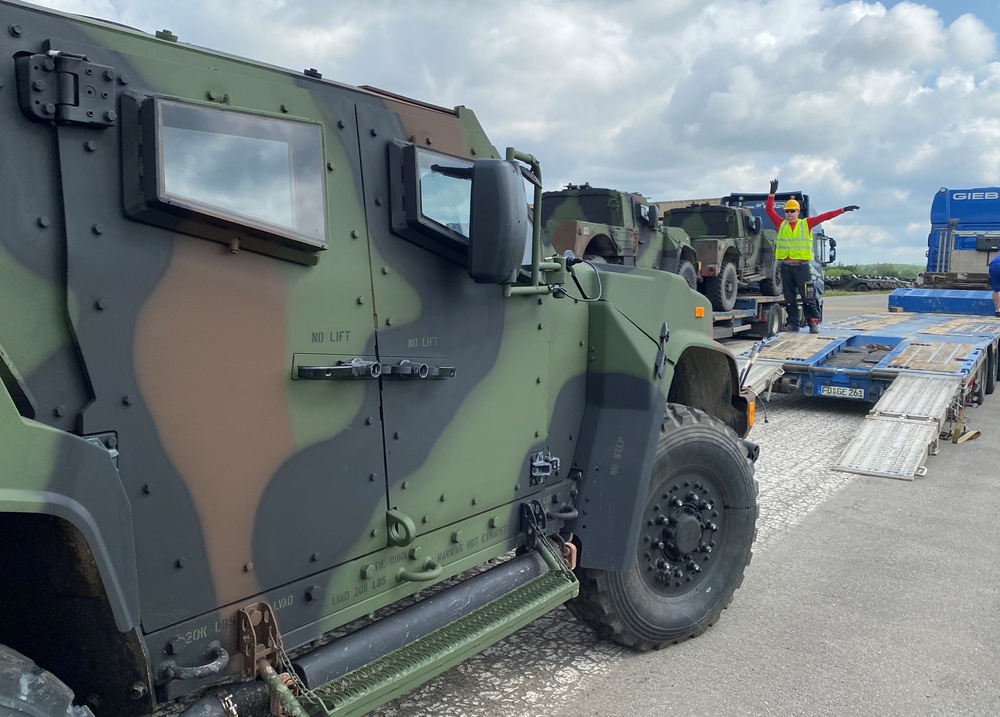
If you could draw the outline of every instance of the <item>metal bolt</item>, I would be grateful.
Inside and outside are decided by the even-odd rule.
[[[119,83],[122,85],[127,85],[129,82],[129,77],[126,75],[121,75],[118,79]]]
[[[370,135],[373,137],[374,137],[378,136],[378,132],[376,128],[372,128],[370,131]]]
[[[115,448],[117,445],[117,438],[113,435],[105,438],[105,445],[109,448]]]
[[[308,587],[305,592],[305,599],[308,601],[312,601],[317,600],[319,596],[321,591],[318,585],[313,584]]]
[[[373,482],[375,481],[377,477],[377,473],[371,473],[368,478],[369,482]]]
[[[47,57],[42,63],[42,67],[43,71],[47,72],[51,72],[55,70],[55,61],[51,58]]]
[[[218,98],[218,94],[213,90],[208,90],[206,93],[206,97],[211,101],[216,101]]]
[[[699,506],[701,510],[711,510],[713,506],[710,502],[706,501],[702,501]]]
[[[446,494],[441,494],[440,497],[440,502],[445,502],[446,500]]]
[[[97,143],[92,140],[88,140],[84,143],[84,147],[87,152],[94,152],[97,148]]]
[[[113,81],[116,77],[116,73],[111,69],[106,69],[103,73],[103,78],[107,81]]]
[[[538,326],[538,330],[542,330],[544,328],[544,324],[543,323],[539,323]]]
[[[362,579],[366,580],[370,578],[374,573],[373,566],[369,564],[366,564],[362,566],[360,574]]]
[[[328,171],[334,171],[335,167],[334,163],[332,162],[328,162],[326,166]]]
[[[142,492],[147,495],[151,494],[154,489],[154,485],[151,483],[147,483],[142,486]]]
[[[113,122],[117,119],[117,115],[115,111],[107,110],[109,111],[104,112],[104,119],[109,122]]]
[[[108,301],[102,298],[95,301],[94,304],[95,308],[102,311],[106,309],[108,305]]]
[[[387,266],[383,266],[382,268],[381,266],[381,272],[384,276],[389,274],[389,269]]]
[[[476,498],[472,498],[471,503],[471,505],[476,506],[478,503],[478,499]]]
[[[379,532],[380,531],[376,528],[370,531],[370,536],[374,538],[378,536]]]
[[[656,523],[660,525],[666,524],[667,520],[667,519],[665,515],[661,514],[656,518]]]
[[[36,92],[42,92],[46,88],[46,84],[44,80],[34,80],[31,84],[32,90]]]
[[[451,543],[462,543],[462,531],[454,531],[451,535]]]
[[[376,197],[374,201],[375,205],[377,206],[381,206],[383,202],[382,198],[380,197]]]
[[[693,492],[689,492],[685,498],[693,503],[698,503],[700,499],[700,496]]]
[[[165,649],[168,655],[179,655],[186,648],[187,644],[185,640],[180,635],[175,635],[168,640]]]
[[[471,155],[475,156],[476,155],[478,154],[477,149],[474,147],[473,146],[470,150]]]
[[[408,481],[404,481],[402,484],[401,488],[404,490],[405,490],[409,487],[409,483]]]
[[[393,318],[391,317],[387,317],[386,321],[386,325],[390,327],[393,323]]]
[[[134,396],[130,394],[126,394],[121,398],[122,405],[126,406],[130,406],[134,404]]]
[[[426,525],[429,521],[429,516],[426,516],[426,515],[421,518],[421,522]]]
[[[345,124],[343,120],[338,120],[337,122],[337,126],[340,130],[345,128]]]
[[[254,563],[252,561],[246,562],[243,567],[243,571],[246,572],[250,572],[252,571],[254,567]]]
[[[317,552],[315,552],[310,555],[310,561],[312,562],[316,562],[319,560],[320,554]]]
[[[365,425],[372,425],[373,421],[373,418],[371,417],[366,417],[365,420]]]
[[[104,233],[104,229],[103,224],[97,223],[91,226],[92,233],[96,235],[100,235]]]
[[[132,700],[140,700],[148,694],[148,688],[146,684],[137,681],[132,684],[129,690],[129,698]]]
[[[537,377],[536,380],[536,384],[540,384],[542,383],[542,379],[541,377]]]
[[[496,516],[491,516],[488,520],[488,527],[492,529],[497,527],[498,521],[498,517]]]
[[[9,33],[14,37],[20,37],[22,33],[22,29],[20,25],[16,24],[12,24],[8,26]]]
[[[365,302],[365,297],[363,296],[358,296],[356,302],[359,305],[363,305]]]
[[[61,417],[65,416],[66,412],[66,407],[62,405],[54,407],[53,414],[57,417]]]
[[[401,432],[397,431],[393,433],[393,438],[398,440],[401,436]]]
[[[47,103],[42,106],[43,113],[49,115],[53,114],[55,110],[55,105],[52,103]]]
[[[416,547],[411,547],[408,553],[410,559],[413,560],[417,559],[421,555],[422,549],[418,546],[414,546]]]
[[[38,217],[37,222],[39,227],[46,228],[51,225],[51,221],[49,217],[45,215]]]
[[[714,522],[710,522],[705,525],[707,529],[712,531],[716,531],[718,527]]]
[[[280,106],[280,111],[283,113],[288,113],[289,111],[289,107],[286,103],[282,103]]]
[[[187,561],[185,557],[180,557],[175,560],[175,567],[180,569],[185,567]]]
[[[351,238],[355,239],[359,238],[360,234],[357,230],[352,230],[350,234]]]
[[[433,140],[432,139],[429,135],[426,139],[426,143],[428,146],[432,145]]]

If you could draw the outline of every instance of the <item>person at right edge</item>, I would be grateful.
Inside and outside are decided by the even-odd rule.
[[[1000,251],[988,264],[988,276],[992,291],[992,296],[995,312],[995,317],[1000,318]]]
[[[783,328],[784,331],[797,332],[803,325],[796,296],[801,294],[804,317],[810,332],[814,334],[819,333],[819,314],[815,296],[810,297],[807,286],[811,279],[811,262],[814,258],[812,229],[823,222],[834,218],[846,212],[858,210],[859,205],[851,205],[804,219],[799,219],[800,207],[798,200],[790,199],[784,203],[784,219],[774,209],[778,180],[770,181],[770,189],[765,208],[768,215],[777,230],[777,241],[774,259],[780,263],[780,272],[787,315],[787,322]]]

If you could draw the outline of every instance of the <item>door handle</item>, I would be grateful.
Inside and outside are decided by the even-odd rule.
[[[402,380],[443,379],[454,377],[456,373],[456,368],[429,365],[421,362],[404,359],[395,364],[382,364],[382,377],[387,378],[393,378]]]
[[[297,379],[312,380],[364,380],[377,379],[382,375],[383,367],[379,362],[357,358],[346,361],[338,361],[336,365],[330,366],[299,366],[296,375]]]

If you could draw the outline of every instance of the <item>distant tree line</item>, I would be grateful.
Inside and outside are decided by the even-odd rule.
[[[886,276],[912,280],[916,279],[917,275],[925,269],[924,265],[908,264],[878,263],[872,264],[844,264],[839,262],[826,268],[826,275],[830,277],[844,275],[871,276]]]

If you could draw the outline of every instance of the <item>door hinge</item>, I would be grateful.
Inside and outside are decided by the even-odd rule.
[[[117,74],[112,67],[93,63],[84,55],[50,51],[46,53],[15,57],[19,104],[22,111],[29,119],[45,123],[78,124],[100,128],[114,127],[117,119],[115,85]]]

